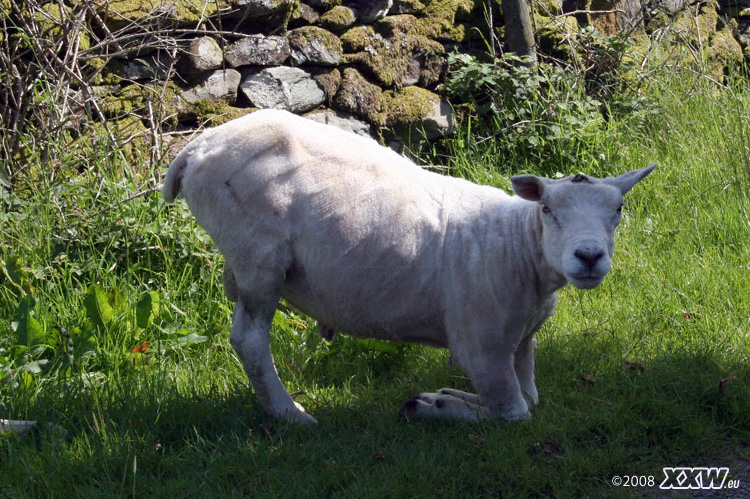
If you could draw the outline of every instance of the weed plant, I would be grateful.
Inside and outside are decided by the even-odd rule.
[[[399,422],[396,412],[408,396],[446,386],[472,390],[463,373],[446,365],[447,352],[426,347],[367,342],[338,335],[328,343],[317,334],[315,322],[281,305],[272,330],[272,347],[282,379],[320,423],[312,428],[272,421],[263,411],[228,343],[232,306],[221,293],[221,259],[182,203],[166,207],[157,192],[131,199],[153,174],[121,162],[117,154],[98,154],[82,172],[54,175],[41,169],[11,190],[0,189],[0,418],[39,421],[41,425],[29,436],[0,435],[0,493],[10,497],[501,497],[557,496],[625,497],[655,494],[668,466],[727,466],[734,477],[745,469],[750,442],[749,279],[750,86],[739,76],[724,86],[702,78],[654,78],[648,84],[649,112],[638,116],[613,113],[605,118],[580,87],[552,68],[522,74],[526,86],[540,77],[548,96],[570,95],[576,106],[555,105],[555,123],[567,123],[564,141],[544,138],[544,148],[501,128],[488,132],[498,121],[467,120],[461,133],[422,156],[448,166],[451,174],[507,189],[514,173],[613,175],[658,161],[659,169],[628,195],[611,273],[599,288],[589,291],[562,289],[557,312],[538,335],[537,378],[542,402],[525,423]],[[614,476],[654,476],[655,486],[615,487]],[[553,129],[549,114],[535,133]]]

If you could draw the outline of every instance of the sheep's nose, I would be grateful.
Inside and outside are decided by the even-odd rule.
[[[604,252],[600,249],[596,249],[585,247],[585,248],[577,248],[574,254],[581,262],[585,263],[588,269],[592,269],[597,263],[604,255]]]

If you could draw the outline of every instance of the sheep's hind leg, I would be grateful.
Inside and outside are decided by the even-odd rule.
[[[523,339],[515,352],[514,365],[515,371],[522,391],[526,398],[527,403],[530,407],[539,404],[539,397],[535,382],[534,367],[534,351],[537,341],[533,334]]]
[[[230,341],[242,364],[265,410],[274,417],[307,424],[316,423],[315,419],[304,411],[303,407],[294,401],[281,382],[274,364],[270,349],[269,334],[279,295],[274,293],[274,299],[266,299],[259,301],[241,292],[234,308],[233,324],[230,337]]]

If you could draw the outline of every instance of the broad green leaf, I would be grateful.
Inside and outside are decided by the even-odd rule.
[[[32,294],[33,290],[28,271],[24,266],[20,257],[14,256],[4,261],[4,263],[7,274],[11,281],[21,290],[26,294]]]
[[[158,313],[159,309],[159,297],[158,293],[154,291],[150,291],[143,294],[137,304],[136,310],[137,326],[140,328],[147,328],[154,316],[155,317]]]
[[[196,344],[206,342],[209,337],[200,335],[193,333],[189,334],[189,335],[181,337],[179,341],[180,346],[186,346],[192,344]]]
[[[43,343],[45,340],[45,334],[42,326],[32,315],[33,308],[35,304],[35,300],[30,296],[25,296],[20,301],[13,317],[12,326],[17,338],[18,343],[30,347]]]
[[[120,313],[126,311],[129,307],[129,303],[127,298],[124,292],[118,287],[114,287],[111,292],[107,294],[108,298],[108,302],[113,309],[114,313]]]
[[[84,305],[86,309],[87,316],[95,326],[102,328],[106,326],[113,319],[114,313],[113,309],[109,303],[107,294],[103,291],[99,285],[93,283],[88,289],[84,301]]]
[[[33,374],[37,374],[42,372],[50,361],[47,359],[41,359],[39,360],[33,361],[26,364],[19,369],[19,372],[27,372]]]

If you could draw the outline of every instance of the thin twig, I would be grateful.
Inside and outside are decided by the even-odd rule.
[[[138,198],[152,193],[157,192],[161,189],[161,186],[157,186],[139,192],[121,201],[112,206],[105,208],[94,214],[94,216],[97,216],[105,214],[133,200]]]

